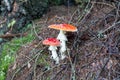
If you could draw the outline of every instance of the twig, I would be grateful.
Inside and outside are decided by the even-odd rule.
[[[6,22],[6,18],[5,20],[1,21],[0,24],[0,25]]]
[[[34,68],[34,80],[36,80],[36,67],[38,59],[40,55],[41,54],[38,54],[35,60],[35,64],[33,68]]]
[[[110,30],[114,27],[116,27],[114,26],[120,23],[120,21],[116,23],[114,23],[109,27],[106,29],[100,32],[102,33],[102,34]]]
[[[52,76],[51,80],[55,80],[54,79],[59,73],[63,71],[63,68],[58,71],[57,72],[54,76],[53,74],[53,78]]]
[[[72,16],[71,16],[69,21],[67,22],[70,24],[75,14],[76,12],[77,14],[78,9],[77,9],[73,12]]]
[[[38,40],[43,40],[43,38],[37,34],[35,24],[32,20],[33,28],[35,35],[40,39]]]
[[[38,79],[41,75],[42,76],[47,72],[54,69],[55,68],[60,66],[63,65],[67,64],[68,63],[64,63],[62,64],[56,65],[52,67],[52,68],[45,71],[38,75],[37,76]]]
[[[22,53],[19,55],[21,55],[34,62],[33,59],[32,59],[28,56],[27,56]]]
[[[106,61],[102,68],[98,74],[95,80],[99,80],[98,79],[100,75],[103,71],[103,70],[109,61],[110,59],[110,54],[109,57]]]
[[[22,67],[18,68],[15,72],[10,80],[13,80],[16,74],[23,68],[28,64],[28,62],[30,62],[40,54],[44,51],[45,48],[41,50],[39,50],[35,53],[39,53],[37,54],[33,57],[33,58],[24,64],[23,63]]]
[[[119,2],[117,7],[118,9],[116,9],[116,12],[115,19],[112,25],[103,31],[101,32],[104,33],[109,30],[110,30],[115,26],[119,24],[120,24],[120,20],[118,21],[117,21],[119,16],[119,8],[120,4]]]
[[[26,33],[21,34],[23,33],[14,34],[10,33],[8,34],[0,35],[0,38],[4,38],[4,39],[8,38],[12,38],[16,37],[25,36],[28,34]]]
[[[91,3],[96,4],[101,4],[106,5],[111,7],[116,8],[115,5],[113,5],[103,2],[97,2],[91,1]]]
[[[93,3],[89,10],[88,10],[86,14],[85,13],[86,9],[87,10],[89,3],[90,5],[91,0],[89,0],[89,2],[85,8],[84,11],[84,13],[78,17],[78,20],[76,24],[78,24],[80,20],[80,23],[82,23],[86,17],[91,11],[93,8],[95,3]],[[84,24],[84,23],[83,22],[83,24]]]
[[[67,50],[68,56],[70,58],[68,58],[70,62],[71,68],[71,73],[72,71],[71,76],[71,80],[76,80],[75,77],[75,60],[73,64],[71,59],[69,50]]]

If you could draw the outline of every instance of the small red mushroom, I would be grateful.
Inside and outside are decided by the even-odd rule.
[[[57,50],[57,46],[60,46],[60,41],[55,38],[48,38],[44,40],[43,43],[45,45],[49,45],[49,47],[50,45],[49,50],[52,51],[52,57],[56,62],[57,65],[59,63],[59,59],[58,55],[56,51]]]
[[[64,31],[74,32],[78,30],[77,29],[75,26],[68,24],[54,24],[47,27],[55,29],[60,30],[60,34],[59,32],[57,39],[61,41],[61,47],[60,51],[61,55],[61,59],[64,59],[66,57],[65,54],[63,54],[66,50],[67,47],[66,46],[67,37],[66,36],[64,33]]]

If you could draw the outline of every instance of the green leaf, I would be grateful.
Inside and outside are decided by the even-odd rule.
[[[13,27],[13,26],[16,22],[15,18],[14,20],[13,18],[12,21],[8,24],[8,28]]]

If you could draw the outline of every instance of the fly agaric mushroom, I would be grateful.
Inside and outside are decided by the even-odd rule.
[[[60,30],[60,34],[59,32],[57,39],[61,41],[61,47],[60,51],[61,55],[61,59],[64,59],[66,57],[64,53],[65,52],[67,47],[66,46],[67,37],[66,36],[64,33],[64,31],[73,32],[77,31],[77,28],[75,26],[68,24],[54,24],[47,27],[55,29]]]
[[[44,40],[43,43],[45,45],[50,45],[49,50],[52,51],[52,56],[51,56],[56,62],[57,65],[59,62],[59,58],[56,51],[57,50],[57,46],[60,46],[60,41],[55,38],[48,38]]]

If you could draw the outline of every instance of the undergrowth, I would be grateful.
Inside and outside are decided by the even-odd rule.
[[[33,32],[32,31],[28,31],[28,35],[23,37],[17,38],[12,39],[11,41],[7,42],[3,45],[3,49],[1,54],[0,57],[0,80],[5,80],[8,68],[11,63],[14,62],[16,53],[22,45],[24,45],[32,41],[35,37],[33,36]],[[26,26],[30,28],[31,25]]]

